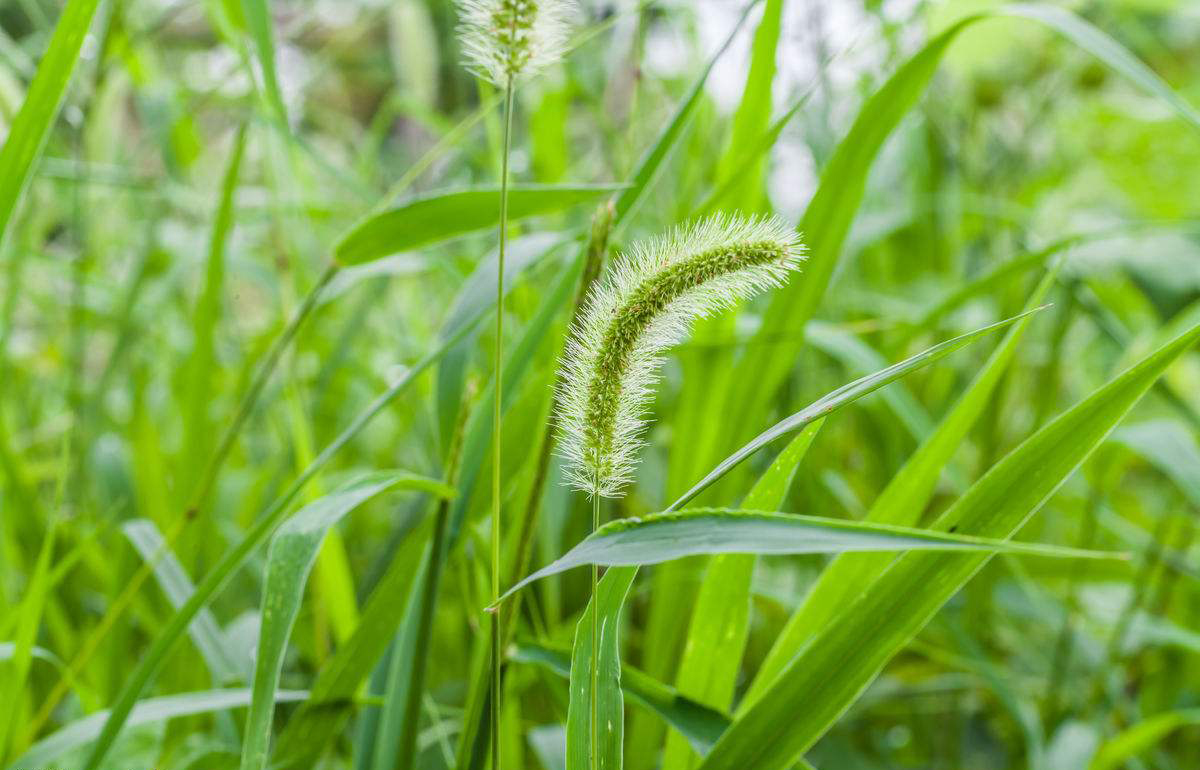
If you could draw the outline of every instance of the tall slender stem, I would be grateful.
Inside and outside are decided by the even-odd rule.
[[[590,692],[590,728],[591,734],[590,749],[592,770],[598,770],[599,762],[598,739],[598,645],[599,641],[598,624],[598,566],[593,562],[591,571],[592,615],[591,643]],[[600,514],[600,495],[593,492],[592,533],[598,529]],[[597,488],[599,485],[599,478],[597,478]]]
[[[501,497],[501,458],[502,444],[501,421],[503,389],[502,372],[502,352],[504,273],[507,227],[508,199],[508,172],[514,96],[513,81],[511,75],[505,83],[505,121],[503,141],[500,190],[500,208],[494,357],[493,430],[493,449],[491,567],[492,600],[497,603],[500,593]],[[492,612],[491,617],[491,658],[492,680],[491,717],[491,749],[493,770],[500,770],[500,757],[499,742],[501,682],[500,655],[501,638],[500,631],[500,612]]]

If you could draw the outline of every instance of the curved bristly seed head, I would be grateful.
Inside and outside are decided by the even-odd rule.
[[[458,0],[460,19],[458,30],[467,68],[503,88],[508,81],[533,74],[562,57],[574,9],[572,0]]]
[[[715,216],[632,246],[589,295],[584,312],[568,339],[563,365],[564,375],[559,395],[559,450],[566,460],[568,482],[586,492],[612,497],[630,480],[644,425],[644,411],[656,379],[660,352],[684,337],[694,319],[727,307],[766,288],[780,285],[805,256],[796,232],[777,219]]]

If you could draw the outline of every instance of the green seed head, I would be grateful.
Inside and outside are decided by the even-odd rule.
[[[570,0],[458,0],[460,16],[459,34],[468,69],[502,87],[511,80],[530,75],[562,57],[574,9]]]
[[[776,218],[765,219],[715,216],[634,245],[589,296],[585,312],[570,334],[563,366],[565,374],[559,400],[560,450],[567,460],[568,481],[583,491],[612,497],[630,480],[645,424],[644,412],[656,380],[661,351],[683,339],[693,320],[729,306],[768,287],[780,285],[804,256],[797,234]]]

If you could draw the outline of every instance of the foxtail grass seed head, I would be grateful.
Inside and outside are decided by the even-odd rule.
[[[468,69],[502,88],[510,81],[532,75],[562,57],[575,11],[574,3],[569,0],[458,0],[460,19],[458,31]]]
[[[781,285],[805,256],[797,233],[776,218],[748,218],[718,215],[672,229],[667,234],[632,245],[589,294],[583,314],[573,328],[566,347],[559,397],[559,450],[566,460],[567,481],[582,491],[612,498],[630,481],[645,424],[645,409],[655,383],[661,352],[683,339],[693,320],[728,307],[764,289]]]

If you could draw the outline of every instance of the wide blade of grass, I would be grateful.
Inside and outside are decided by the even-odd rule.
[[[589,603],[577,625],[571,657],[569,706],[567,720],[567,770],[620,770],[623,761],[624,707],[621,686],[621,668],[618,637],[620,611],[636,574],[635,569],[615,569],[607,572],[599,582],[596,595]],[[596,764],[592,764],[591,708],[592,704],[592,615],[598,611],[596,722],[597,739]]]
[[[164,722],[175,718],[246,708],[251,702],[251,688],[201,691],[153,698],[138,702],[128,719],[128,726],[133,727]],[[69,724],[38,742],[10,765],[10,769],[53,767],[60,757],[97,739],[109,716],[108,710],[102,710]],[[306,691],[278,690],[275,694],[276,703],[301,702],[309,695]]]
[[[1034,318],[1026,315],[1008,331],[974,379],[935,430],[921,445],[879,495],[867,513],[866,520],[905,526],[917,524],[935,489],[968,432],[984,412],[997,386],[1013,359],[1018,345]],[[831,561],[780,633],[750,686],[741,708],[753,702],[780,670],[813,635],[841,609],[857,589],[877,576],[886,568],[887,561],[877,557],[847,554]],[[1055,280],[1058,272],[1050,271],[1030,295],[1026,308],[1034,308],[1041,304]]]
[[[752,580],[757,558],[751,554],[720,554],[710,560],[699,588],[676,678],[676,686],[680,693],[723,712],[730,708],[749,631]],[[824,422],[819,419],[805,427],[779,454],[742,501],[742,508],[749,510],[777,510],[782,507],[796,471]],[[697,761],[693,743],[682,741],[680,735],[673,733],[668,736],[663,761],[663,770],[683,770]]]
[[[254,695],[247,718],[241,763],[242,770],[261,770],[267,763],[276,691],[288,641],[298,613],[309,574],[328,530],[353,509],[387,489],[396,488],[417,489],[443,497],[454,495],[454,489],[437,480],[399,471],[378,471],[355,480],[303,507],[287,519],[277,530],[268,549],[258,648],[255,659]]]
[[[817,401],[772,426],[724,460],[669,507],[668,511],[677,510],[725,475],[752,454],[782,436],[797,430],[839,408],[947,355],[980,338],[1020,320],[1030,313],[1026,313],[976,330],[939,344],[898,363],[858,379],[831,392]]]
[[[5,243],[10,223],[22,196],[31,178],[33,169],[44,148],[79,58],[80,51],[100,0],[69,0],[64,8],[30,86],[0,150],[0,248]]]
[[[819,517],[739,509],[697,508],[613,521],[599,528],[560,558],[522,580],[502,596],[502,600],[534,581],[583,565],[624,566],[655,564],[697,554],[796,554],[928,550],[982,551],[1065,558],[1125,558],[1126,555],[949,533],[940,531]]]
[[[760,770],[782,770],[808,749],[849,706],[887,663],[988,560],[989,554],[939,553],[911,553],[902,555],[813,637],[810,643],[786,665],[776,679],[754,704],[740,714],[701,766],[704,770],[730,770],[752,766]],[[1044,427],[999,461],[932,525],[934,530],[963,532],[990,538],[1009,538],[1019,530],[1126,415],[1171,363],[1200,340],[1200,326],[1196,326],[1157,350]]]
[[[339,264],[347,266],[359,264],[497,226],[500,212],[500,190],[489,188],[430,194],[370,216],[347,232],[335,247],[334,256]],[[622,188],[618,185],[514,185],[509,188],[508,215],[511,222],[555,212],[581,204],[594,202]]]

